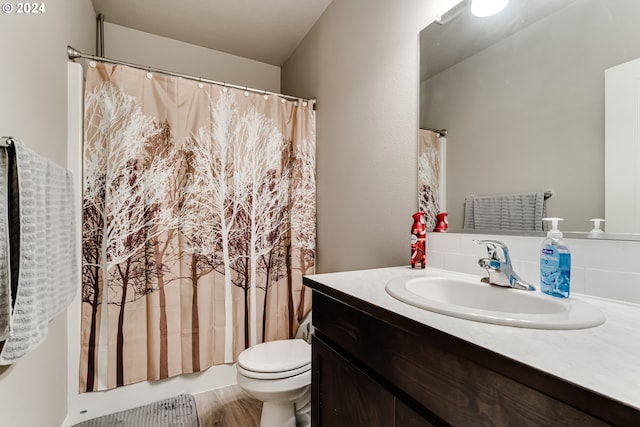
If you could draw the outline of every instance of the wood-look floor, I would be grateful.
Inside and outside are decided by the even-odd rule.
[[[232,386],[192,395],[195,399],[200,427],[259,427],[262,406],[262,402],[249,396],[238,385]]]

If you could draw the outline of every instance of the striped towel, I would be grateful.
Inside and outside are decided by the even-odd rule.
[[[11,335],[11,283],[9,250],[9,216],[8,195],[9,191],[8,184],[8,155],[6,149],[0,149],[0,198],[3,200],[0,204],[0,341],[6,340]]]
[[[489,230],[543,231],[543,223],[542,219],[545,215],[545,201],[543,192],[530,193],[488,196],[470,196],[465,199],[465,206],[464,229]]]
[[[17,285],[13,295],[14,305],[11,317],[12,334],[6,341],[0,353],[0,365],[10,364],[34,349],[44,340],[48,331],[48,322],[67,308],[75,296],[79,278],[75,245],[75,215],[72,180],[70,172],[30,150],[18,141],[14,140],[13,146],[6,151],[15,150],[16,173],[11,173],[13,168],[9,167],[8,179],[10,188],[16,184],[18,191],[9,191],[9,206],[12,211],[17,208],[17,214],[12,216],[18,221],[19,227],[10,226],[11,245],[11,278]]]

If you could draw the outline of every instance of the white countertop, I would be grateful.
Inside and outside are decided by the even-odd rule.
[[[476,322],[438,314],[409,305],[393,298],[385,290],[386,282],[396,277],[446,271],[428,267],[424,270],[411,268],[407,266],[314,275],[306,276],[311,280],[431,327],[505,356],[636,408],[640,409],[640,305],[576,294],[569,298],[578,298],[599,308],[606,317],[605,323],[594,328],[574,330],[552,330],[530,329]],[[462,273],[445,272],[458,275]]]

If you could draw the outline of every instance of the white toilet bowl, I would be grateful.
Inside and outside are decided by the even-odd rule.
[[[305,341],[301,339],[291,339],[274,341],[259,344],[245,350],[239,355],[237,367],[237,379],[238,385],[254,398],[263,401],[263,406],[260,427],[308,427],[310,400],[311,368],[311,346]]]

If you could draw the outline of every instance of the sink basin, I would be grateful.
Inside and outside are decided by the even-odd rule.
[[[487,323],[528,328],[547,329],[580,329],[593,327],[604,323],[605,317],[598,308],[574,296],[566,300],[545,295],[537,291],[525,291],[494,286],[481,282],[479,277],[462,275],[449,277],[445,275],[439,276],[414,276],[391,279],[386,286],[387,292],[393,297],[405,303],[430,311],[455,317]]]

